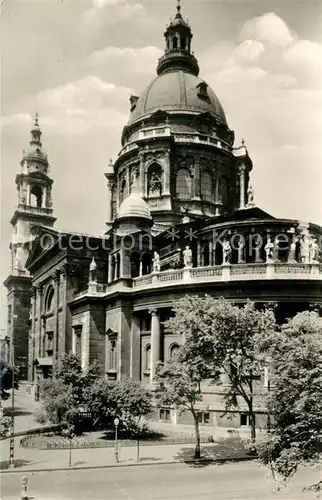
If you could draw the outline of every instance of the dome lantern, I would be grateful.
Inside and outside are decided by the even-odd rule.
[[[193,35],[190,27],[181,14],[181,9],[180,0],[178,0],[177,11],[175,18],[171,21],[164,34],[166,41],[166,45],[165,54],[160,59],[157,68],[157,74],[161,75],[168,72],[181,70],[192,74],[198,77],[199,71],[198,61],[191,52],[191,42]]]

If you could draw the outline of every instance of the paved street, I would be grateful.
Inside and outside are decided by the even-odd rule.
[[[28,495],[35,500],[179,500],[183,499],[204,500],[312,500],[317,498],[311,493],[302,493],[302,487],[318,479],[317,473],[309,470],[302,470],[285,491],[275,492],[276,485],[269,477],[266,470],[252,462],[245,463],[218,465],[189,466],[185,464],[159,465],[121,468],[88,470],[79,471],[28,473],[29,485]],[[22,474],[15,473],[2,475],[2,500],[12,500],[20,498],[20,483]]]

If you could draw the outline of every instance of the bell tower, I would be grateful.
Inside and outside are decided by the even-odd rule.
[[[7,289],[7,302],[8,306],[7,323],[7,336],[10,340],[11,358],[20,369],[22,378],[25,378],[28,359],[28,342],[31,284],[31,276],[25,265],[35,237],[33,231],[33,226],[43,226],[52,227],[56,219],[53,215],[51,193],[53,181],[49,176],[49,167],[47,155],[42,149],[41,137],[42,133],[39,127],[38,116],[36,113],[34,125],[31,131],[31,138],[28,149],[23,152],[20,171],[15,180],[17,189],[18,202],[12,218],[10,222],[13,227],[13,233],[9,248],[11,252],[11,263],[8,276],[4,283]]]
[[[14,230],[12,240],[10,246],[12,258],[11,271],[15,274],[28,274],[25,265],[28,256],[29,246],[33,239],[31,225],[40,225],[52,227],[56,219],[53,216],[52,202],[51,193],[53,181],[49,176],[49,166],[47,156],[42,149],[41,137],[42,133],[39,127],[38,116],[36,113],[34,125],[31,131],[31,138],[28,149],[23,152],[23,156],[21,162],[21,171],[16,177],[16,183],[18,198],[18,204],[11,221]]]

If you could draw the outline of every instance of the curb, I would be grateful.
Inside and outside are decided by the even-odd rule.
[[[208,458],[194,459],[175,461],[164,461],[144,462],[128,463],[108,464],[104,465],[88,466],[53,468],[29,469],[24,468],[8,469],[1,470],[0,474],[22,473],[26,474],[28,473],[51,472],[56,471],[54,472],[70,471],[85,470],[102,469],[117,468],[134,467],[158,465],[185,464],[207,464],[232,462],[233,463],[256,460],[258,456],[244,456],[246,457],[226,458],[220,458],[214,459]]]

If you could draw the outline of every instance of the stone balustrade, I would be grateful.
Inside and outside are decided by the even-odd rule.
[[[249,264],[240,264],[232,265],[228,264],[194,268],[187,268],[176,270],[171,270],[140,276],[131,280],[126,280],[126,283],[121,280],[110,284],[90,283],[88,288],[75,296],[75,299],[88,295],[101,296],[126,289],[128,291],[132,288],[136,290],[164,287],[172,285],[179,285],[197,283],[229,282],[240,281],[263,280],[322,280],[322,264],[286,263],[251,263]]]
[[[30,206],[23,203],[20,203],[16,209],[17,210],[22,210],[26,212],[37,214],[42,214],[44,213],[51,214],[53,210],[49,207],[42,207]]]
[[[174,133],[171,134],[171,130],[170,126],[166,125],[164,126],[151,128],[140,130],[138,136],[135,141],[131,142],[122,148],[118,155],[119,157],[126,153],[130,151],[138,148],[137,141],[140,140],[161,137],[168,137],[172,135],[175,142],[180,143],[193,143],[211,146],[228,151],[232,152],[232,147],[228,144],[223,141],[216,138],[205,135],[186,133],[182,133],[178,134]]]
[[[149,287],[158,287],[173,284],[177,284],[211,282],[216,282],[225,281],[230,282],[235,281],[267,279],[301,279],[305,280],[310,279],[315,279],[322,280],[322,265],[316,264],[299,264],[263,263],[258,264],[244,264],[212,266],[195,268],[190,268],[179,270],[173,270],[156,273],[136,278],[133,281],[133,288],[138,289]]]

